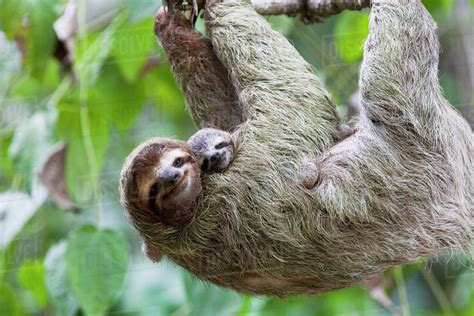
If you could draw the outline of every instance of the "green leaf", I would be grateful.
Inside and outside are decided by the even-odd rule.
[[[153,26],[153,19],[149,18],[133,25],[123,24],[114,36],[114,40],[111,52],[120,70],[128,81],[135,81],[140,71],[148,61],[150,56],[153,54],[158,54],[158,45],[152,30]]]
[[[44,278],[45,274],[45,269],[43,263],[40,261],[24,261],[20,267],[17,273],[17,278],[20,285],[22,287],[31,293],[40,308],[45,308],[48,303],[48,295],[46,290]]]
[[[45,112],[44,110],[36,113],[30,118],[26,120],[17,127],[11,144],[9,148],[9,154],[16,168],[23,173],[30,179],[35,177],[46,158],[46,154],[52,143],[52,127],[56,119],[56,115],[55,111]]]
[[[0,315],[2,315],[15,316],[20,314],[19,307],[17,302],[17,298],[15,294],[11,288],[6,284],[4,284],[0,283]]]
[[[15,42],[8,41],[4,33],[0,32],[0,99],[4,99],[11,83],[13,77],[19,73],[21,64],[21,57],[20,52]],[[6,121],[1,123],[7,123]]]
[[[183,271],[183,280],[185,287],[187,305],[190,310],[192,315],[198,315],[202,316],[211,315],[233,315],[237,313],[243,304],[241,296],[234,291],[222,289],[214,285],[205,283],[197,279],[187,272]],[[203,302],[207,302],[204,305]]]
[[[101,76],[95,88],[91,94],[91,109],[103,118],[109,115],[109,120],[119,131],[123,133],[127,131],[133,123],[138,115],[145,101],[145,88],[143,82],[138,81],[130,83],[124,78],[115,64],[110,64],[104,66]]]
[[[88,201],[92,196],[92,191],[96,175],[91,175],[91,168],[84,142],[84,135],[81,124],[81,107],[76,103],[66,103],[64,99],[59,106],[59,115],[56,126],[56,134],[60,140],[65,140],[68,144],[66,159],[66,178],[67,186],[74,200],[79,203]],[[90,103],[89,106],[88,117],[90,130],[84,133],[90,133],[95,157],[95,162],[98,171],[100,171],[105,157],[109,140],[109,127],[110,116],[105,113],[99,111],[95,111]],[[74,100],[67,100],[67,102],[74,102]]]
[[[90,34],[88,37],[79,39],[77,44],[75,70],[80,76],[87,73],[87,82],[90,87],[93,87],[99,77],[101,70],[108,57],[113,44],[116,33],[120,26],[124,23],[125,19],[124,14],[119,14],[107,27],[107,28],[98,34]]]
[[[183,94],[177,84],[174,76],[169,66],[168,65],[164,65],[153,71],[147,79],[147,92],[155,101],[159,112],[164,111],[173,116],[183,116],[183,114],[189,117],[189,114],[185,110],[185,102]]]
[[[25,4],[26,0],[2,0],[0,3],[0,29],[6,33],[9,38],[14,38],[22,28],[22,18],[24,11]]]
[[[120,293],[127,268],[128,260],[128,246],[126,241],[120,233],[110,230],[98,230],[92,226],[85,226],[74,232],[70,237],[66,252],[66,265],[68,276],[71,286],[79,301],[82,308],[86,315],[103,315],[111,306]]]
[[[363,44],[368,35],[369,21],[368,13],[362,12],[344,11],[337,19],[335,27],[335,45],[340,57],[344,62],[351,63],[358,61],[363,56]]]
[[[428,10],[428,11],[432,13],[437,11],[441,11],[444,13],[449,13],[449,12],[453,6],[454,2],[454,0],[423,0],[422,2]]]
[[[270,24],[274,30],[279,32],[285,36],[288,36],[294,28],[296,20],[295,19],[285,15],[280,15],[276,16],[269,16],[267,19]]]
[[[460,91],[461,91],[459,83],[456,77],[448,73],[444,73],[439,79],[441,87],[443,88],[443,93],[445,98],[453,105],[460,105],[462,102],[462,97],[459,92]]]
[[[139,1],[133,0],[123,0],[124,5],[128,9],[131,21],[134,22],[153,17],[162,3],[162,1],[150,0],[143,0]]]
[[[35,213],[43,203],[47,196],[47,192],[43,190],[38,190],[38,193],[33,192],[33,197],[30,197],[27,193],[8,191],[0,194],[0,247],[4,247],[8,245],[22,229],[27,222]]]
[[[35,78],[42,80],[47,66],[47,62],[50,58],[52,54],[56,40],[56,36],[53,28],[53,24],[58,15],[55,11],[55,5],[59,2],[56,0],[28,0],[26,3],[26,12],[25,17],[27,17],[28,25],[26,33],[26,65],[31,72],[31,75]]]
[[[45,278],[47,290],[51,299],[51,302],[54,307],[58,315],[69,316],[75,315],[79,307],[78,303],[69,284],[67,277],[65,259],[65,254],[67,247],[67,243],[63,241],[51,247],[48,252],[44,261],[44,264],[46,272]]]

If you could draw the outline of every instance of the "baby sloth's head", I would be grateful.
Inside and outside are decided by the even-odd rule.
[[[234,143],[230,133],[220,130],[209,128],[204,128],[195,133],[188,141],[189,146],[199,161],[202,172],[219,172],[224,170],[229,165],[233,158],[234,152]]]
[[[120,184],[121,202],[129,214],[135,227],[144,235],[158,233],[154,229],[165,229],[182,225],[188,223],[191,219],[202,190],[201,184],[199,163],[187,145],[179,141],[155,138],[145,142],[136,148],[129,156],[124,164],[121,174]]]

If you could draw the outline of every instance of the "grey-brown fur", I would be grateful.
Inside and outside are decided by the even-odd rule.
[[[174,261],[202,279],[247,293],[277,295],[322,293],[354,284],[397,264],[409,263],[444,249],[465,249],[474,235],[473,194],[473,134],[468,125],[443,98],[437,77],[439,46],[433,21],[419,0],[373,0],[369,37],[366,44],[360,82],[362,105],[360,121],[354,134],[338,143],[338,119],[329,94],[313,73],[312,69],[283,36],[277,33],[248,5],[238,1],[214,4],[207,9],[207,24],[214,52],[228,71],[247,119],[236,140],[236,156],[227,170],[204,178],[202,197],[189,225],[165,234],[143,223],[134,223],[140,234],[150,237],[150,242]],[[317,174],[314,188],[308,189],[293,180],[309,158],[313,159]],[[186,99],[201,98],[198,86]],[[188,76],[175,70],[177,77]],[[200,104],[191,102],[191,108]]]

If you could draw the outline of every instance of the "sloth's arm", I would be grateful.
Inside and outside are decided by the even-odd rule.
[[[175,13],[174,19],[170,19],[167,13],[162,7],[155,17],[155,33],[166,53],[173,70],[186,98],[186,102],[194,120],[199,128],[209,127],[231,131],[244,121],[245,114],[239,104],[238,98],[234,88],[228,77],[227,71],[223,66],[214,53],[210,40],[192,28],[190,21],[179,11]]]
[[[256,13],[255,9],[245,1],[229,0],[221,2],[217,0],[209,0],[206,4],[206,23],[215,53],[228,70],[234,84],[238,91],[240,100],[248,110],[249,118],[263,115],[267,119],[278,116],[278,112],[287,113],[285,120],[293,120],[290,116],[291,107],[299,107],[301,116],[310,114],[311,118],[306,118],[308,124],[320,125],[322,131],[326,127],[334,129],[338,122],[338,118],[331,97],[314,73],[314,69],[304,60],[284,36],[273,30],[266,20]],[[285,116],[279,115],[280,120]]]

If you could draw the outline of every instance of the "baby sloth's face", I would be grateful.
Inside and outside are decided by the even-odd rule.
[[[234,145],[231,134],[227,132],[215,129],[206,128],[200,130],[188,140],[188,144],[199,162],[201,169],[201,171],[210,173],[213,172],[221,172],[231,163],[234,153]]]

